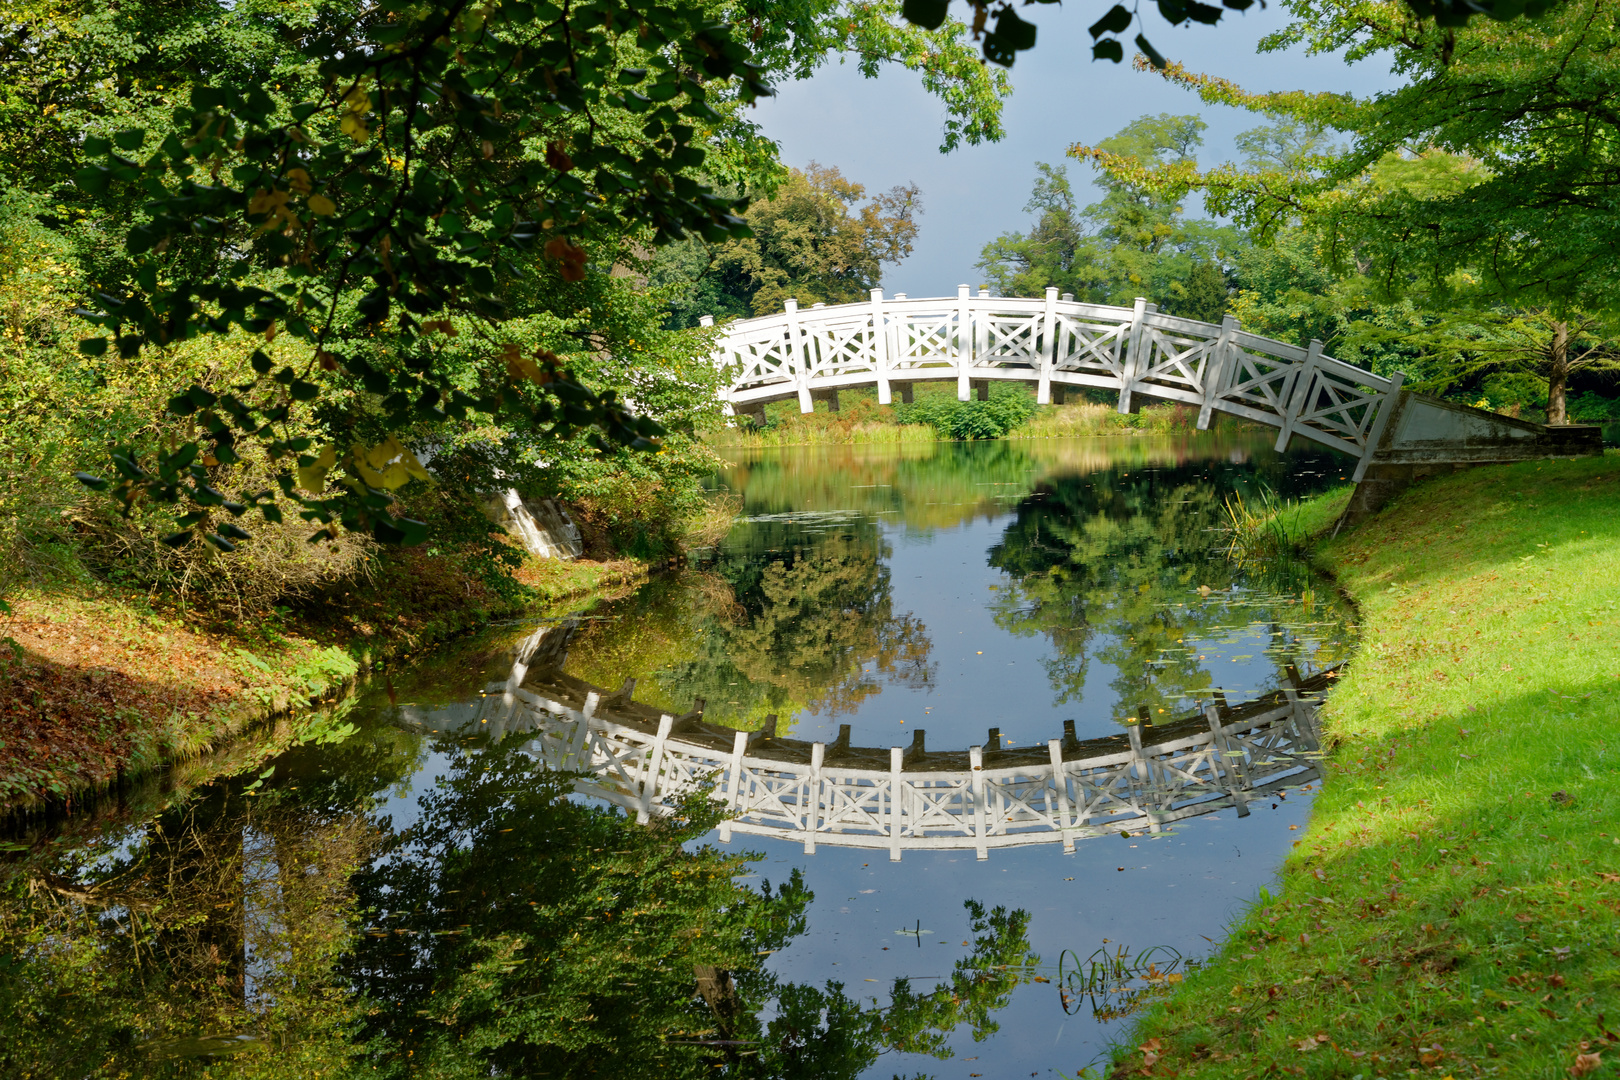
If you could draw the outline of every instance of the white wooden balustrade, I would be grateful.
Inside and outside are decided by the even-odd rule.
[[[613,694],[549,667],[532,672],[521,657],[508,681],[491,685],[478,703],[429,710],[405,706],[399,719],[426,730],[476,732],[497,740],[516,734],[531,736],[523,747],[543,768],[579,774],[576,790],[618,804],[644,821],[673,812],[682,798],[704,786],[735,815],[719,827],[722,841],[736,833],[797,839],[812,853],[819,844],[888,850],[893,861],[907,848],[973,849],[983,859],[991,848],[1060,841],[1068,851],[1077,839],[1142,828],[1155,832],[1174,822],[1228,808],[1246,816],[1249,800],[1318,779],[1316,710],[1325,675],[1247,705],[1152,727],[1131,726],[1123,735],[1077,742],[1070,733],[1035,750],[974,746],[963,752],[868,748],[774,737],[774,721],[767,731],[739,731],[702,721],[700,711],[674,718],[632,700],[633,683]],[[532,654],[544,631],[519,656]]]
[[[801,411],[812,412],[814,397],[857,386],[876,386],[879,402],[890,405],[897,387],[908,401],[912,382],[955,379],[959,399],[968,401],[974,384],[1000,379],[1034,382],[1039,403],[1051,403],[1055,387],[1092,387],[1117,392],[1120,411],[1131,412],[1145,396],[1198,407],[1198,427],[1207,427],[1214,412],[1224,412],[1279,428],[1279,450],[1296,434],[1358,458],[1356,481],[1364,475],[1401,387],[1402,375],[1387,379],[1324,355],[1319,340],[1304,348],[1244,332],[1230,315],[1218,325],[1162,314],[1141,298],[1132,309],[1078,302],[1051,287],[1043,299],[972,296],[964,284],[955,298],[909,299],[872,290],[870,302],[801,309],[790,299],[783,314],[735,321],[724,328],[714,360],[731,376],[723,397],[733,413],[757,412],[766,401],[797,399]]]

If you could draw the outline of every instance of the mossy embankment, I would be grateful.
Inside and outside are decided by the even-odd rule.
[[[1115,1055],[1109,1076],[1390,1078],[1396,1076],[1550,1078],[1614,1072],[1620,1053],[1620,619],[1620,455],[1482,468],[1423,485],[1360,526],[1321,542],[1316,552],[1361,606],[1363,646],[1324,710],[1326,780],[1274,894],[1264,893],[1237,923],[1215,959],[1142,1019]]]
[[[492,622],[539,614],[557,600],[635,585],[652,569],[644,560],[527,560],[501,587],[455,558],[417,550],[395,550],[374,559],[371,571],[304,602],[251,613],[194,607],[101,580],[76,567],[10,597],[10,613],[0,616],[0,639],[8,639],[7,655],[0,657],[0,812],[67,801],[217,750],[258,731],[264,757],[274,752],[360,675]],[[265,725],[275,718],[292,719],[293,724]],[[233,751],[230,761],[254,758]]]

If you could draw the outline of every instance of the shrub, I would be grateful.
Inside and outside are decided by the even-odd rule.
[[[719,469],[722,460],[710,449],[690,436],[670,435],[657,454],[624,450],[603,453],[564,453],[534,475],[536,480],[519,488],[525,496],[558,498],[572,505],[585,536],[589,556],[619,554],[653,560],[681,551],[689,523],[709,510],[701,481]]]
[[[1608,423],[1620,421],[1620,398],[1607,398],[1589,391],[1570,396],[1567,403],[1567,410],[1571,422]]]
[[[999,439],[1035,415],[1037,408],[1033,396],[1026,386],[992,382],[988,400],[960,401],[946,394],[936,393],[920,396],[912,403],[895,406],[896,417],[901,424],[920,424],[930,426],[945,440]]]

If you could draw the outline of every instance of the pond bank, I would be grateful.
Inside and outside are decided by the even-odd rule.
[[[1620,1057],[1620,775],[1620,458],[1612,451],[1601,458],[1482,468],[1426,484],[1317,550],[1363,612],[1361,652],[1322,713],[1330,754],[1311,820],[1282,869],[1276,896],[1263,891],[1208,965],[1138,1023],[1107,1075],[1204,1077],[1583,1076]]]
[[[715,449],[855,444],[929,443],[954,440],[951,431],[959,426],[978,433],[972,437],[1016,440],[1184,433],[1194,431],[1197,409],[1181,405],[1151,404],[1134,413],[1120,413],[1114,405],[1087,402],[1042,406],[1032,404],[1006,415],[998,415],[989,402],[959,402],[942,388],[919,394],[919,399],[944,406],[903,416],[895,407],[878,405],[874,392],[851,391],[838,411],[828,410],[826,402],[818,402],[818,411],[801,415],[795,402],[771,403],[765,410],[768,426],[728,428],[711,433],[704,440]],[[954,417],[955,410],[989,413],[980,424]],[[1241,430],[1245,423],[1228,417],[1220,421],[1227,430]]]
[[[12,598],[10,616],[0,616],[0,637],[16,645],[0,663],[0,814],[71,801],[214,751],[277,718],[314,719],[317,708],[342,696],[359,675],[498,620],[536,614],[557,600],[641,583],[652,567],[636,559],[527,562],[514,575],[525,591],[506,596],[463,572],[454,561],[413,551],[386,554],[382,570],[329,602],[229,622],[155,603],[143,590],[116,587],[80,574]],[[261,757],[284,750],[289,730],[267,730]]]

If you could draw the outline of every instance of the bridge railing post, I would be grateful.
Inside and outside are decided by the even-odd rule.
[[[659,728],[641,775],[639,806],[637,816],[638,823],[646,824],[650,819],[650,812],[657,795],[657,790],[665,743],[673,730],[674,718],[671,714],[663,714],[660,718]]]
[[[1048,743],[1052,772],[1052,782],[1056,790],[1059,818],[1059,823],[1065,852],[1074,851],[1074,837],[1070,830],[1071,822],[1071,810],[1068,792],[1067,775],[1064,766],[1061,739],[1050,739]]]
[[[1058,318],[1056,308],[1059,290],[1054,285],[1045,289],[1045,306],[1043,316],[1039,379],[1037,389],[1037,403],[1043,405],[1051,404],[1051,380],[1055,363],[1058,329]]]
[[[788,348],[788,360],[796,377],[798,400],[802,414],[815,411],[810,386],[811,373],[800,325],[797,300],[789,297],[784,304],[787,326]]]
[[[724,803],[728,811],[735,812],[740,808],[741,804],[745,752],[748,744],[748,732],[740,730],[735,733],[733,749],[728,761]],[[722,843],[729,843],[731,839],[731,818],[729,814],[719,825],[719,837]]]
[[[1230,314],[1223,316],[1221,332],[1204,372],[1203,399],[1197,421],[1197,428],[1202,431],[1208,428],[1215,405],[1226,389],[1232,374],[1237,368],[1234,354],[1237,348],[1235,336],[1240,327],[1239,321]]]
[[[822,794],[823,782],[822,771],[826,747],[824,743],[816,742],[812,746],[810,768],[805,782],[803,806],[805,826],[804,849],[805,854],[815,854],[817,834],[823,801]]]
[[[952,337],[958,376],[958,401],[970,400],[970,370],[974,357],[974,322],[969,285],[961,284],[958,288],[955,333]]]
[[[903,771],[903,751],[900,746],[890,747],[890,761],[888,815],[888,830],[890,845],[890,861],[897,862],[901,860],[902,845],[903,817],[906,806]]]
[[[983,746],[971,746],[969,752],[970,765],[971,769],[968,794],[973,807],[973,830],[977,860],[984,860],[988,858],[987,849],[987,828],[985,783],[983,773]]]
[[[1352,477],[1355,483],[1361,482],[1378,449],[1392,413],[1399,403],[1404,376],[1404,372],[1396,372],[1391,380],[1391,384],[1385,393],[1380,396],[1377,406],[1377,414],[1371,427],[1368,432],[1365,448]]]
[[[1314,382],[1319,361],[1323,353],[1323,342],[1312,338],[1304,364],[1296,367],[1291,371],[1280,402],[1284,406],[1282,420],[1276,447],[1278,453],[1285,451],[1296,427],[1299,417],[1306,409],[1310,399],[1314,394]]]
[[[1122,386],[1117,410],[1122,414],[1132,412],[1132,396],[1134,385],[1145,366],[1142,362],[1142,342],[1146,333],[1145,319],[1149,305],[1144,297],[1137,297],[1135,301],[1128,345],[1122,368]]]
[[[884,314],[882,289],[876,287],[869,292],[871,305],[869,342],[876,379],[879,405],[888,405],[892,403],[892,393],[889,375],[888,333]]]

